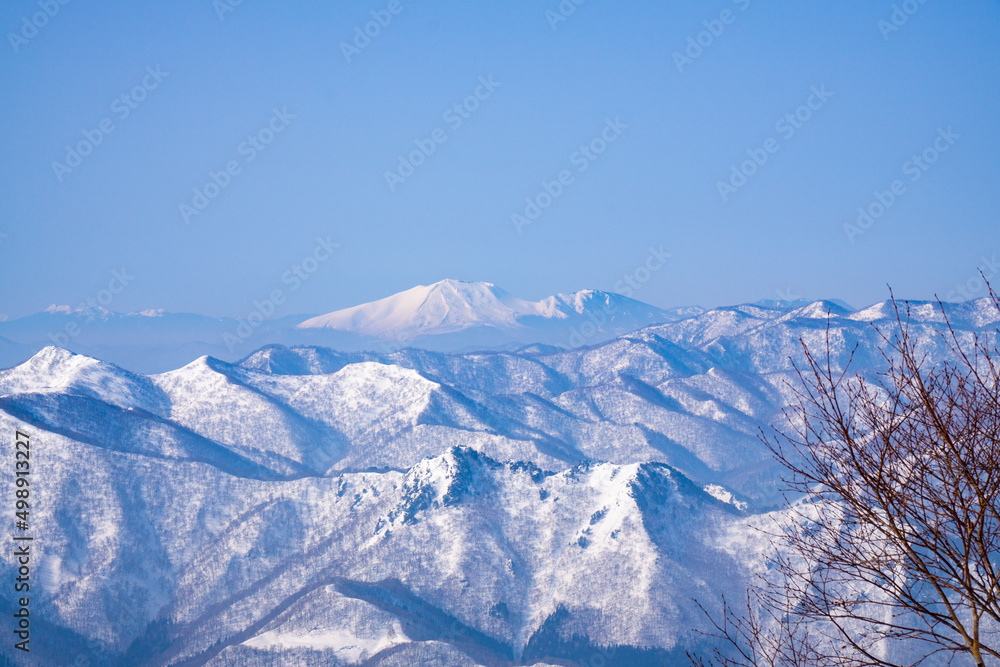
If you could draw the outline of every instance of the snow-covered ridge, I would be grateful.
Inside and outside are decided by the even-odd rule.
[[[39,504],[31,516],[46,540],[31,604],[59,651],[40,656],[41,664],[62,664],[94,639],[118,662],[158,664],[539,664],[680,664],[705,618],[689,600],[711,601],[732,593],[764,556],[745,526],[776,505],[777,470],[756,433],[780,422],[803,343],[822,346],[829,331],[833,363],[845,363],[853,350],[856,371],[869,372],[881,363],[876,325],[891,334],[895,315],[883,306],[853,313],[833,302],[728,306],[565,351],[541,344],[510,351],[447,353],[415,348],[348,353],[319,346],[269,345],[235,363],[204,356],[163,374],[141,375],[92,357],[49,346],[13,369],[0,371],[0,430],[31,432]],[[943,355],[942,317],[924,302],[910,306],[911,334],[932,363]],[[997,310],[982,300],[948,307],[961,339],[996,328]],[[588,292],[544,302],[543,312],[577,313],[606,297]],[[0,456],[12,457],[10,438],[0,440]],[[0,555],[0,566],[15,568],[11,551]]]
[[[51,343],[146,374],[160,373],[177,368],[205,355],[233,363],[258,348],[273,344],[335,349],[344,353],[386,353],[410,347],[445,352],[533,349],[540,353],[594,346],[652,326],[685,323],[677,331],[691,337],[739,335],[774,320],[823,322],[829,314],[836,322],[891,323],[895,317],[887,301],[856,311],[843,301],[767,300],[706,311],[699,307],[661,308],[618,294],[588,289],[550,296],[536,301],[519,298],[490,283],[443,280],[431,285],[419,286],[379,300],[317,316],[288,314],[273,318],[263,315],[259,325],[251,328],[245,319],[176,313],[155,309],[126,314],[96,310],[82,311],[55,306],[42,313],[0,323],[0,368],[17,365]],[[998,319],[988,298],[948,305],[948,312],[964,327],[985,327]],[[923,323],[944,323],[934,301],[910,302],[911,318]],[[71,338],[62,332],[78,326],[80,334]]]

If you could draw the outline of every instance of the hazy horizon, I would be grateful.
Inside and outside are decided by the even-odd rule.
[[[640,3],[473,3],[455,7],[387,0],[335,6],[206,3],[193,5],[112,7],[69,2],[46,16],[36,1],[0,7],[6,45],[0,52],[0,77],[9,102],[0,111],[0,139],[7,157],[0,166],[0,312],[13,320],[56,304],[79,304],[109,288],[116,270],[135,276],[105,307],[122,313],[154,309],[240,318],[275,287],[287,291],[280,315],[331,312],[446,277],[492,282],[528,300],[587,288],[607,290],[643,265],[652,247],[670,256],[634,297],[659,307],[728,305],[765,299],[838,298],[859,307],[888,298],[888,284],[904,299],[984,295],[977,273],[994,274],[1000,237],[996,221],[999,78],[995,76],[1000,5],[984,1],[961,5],[894,3],[777,7],[749,0],[657,6]],[[305,261],[307,270],[295,289],[282,277]]]

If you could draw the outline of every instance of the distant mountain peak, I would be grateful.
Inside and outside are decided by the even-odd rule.
[[[379,300],[340,310],[306,320],[298,325],[298,329],[333,329],[386,339],[407,340],[425,335],[452,334],[471,329],[483,328],[502,331],[514,335],[543,329],[548,333],[539,340],[569,338],[573,326],[581,327],[585,324],[596,331],[618,334],[652,324],[680,319],[676,314],[618,294],[589,289],[567,294],[558,294],[536,301],[520,299],[491,283],[445,279],[429,285],[420,285]]]
[[[852,312],[856,309],[844,301],[839,299],[826,299],[818,300],[801,298],[791,300],[783,299],[764,299],[754,302],[748,305],[779,310],[795,310],[810,306],[817,303],[831,304],[837,307],[834,310],[842,309],[848,312]]]
[[[791,318],[798,317],[810,319],[824,319],[830,317],[838,317],[849,315],[854,310],[841,305],[843,302],[832,300],[821,300],[809,303],[806,303],[788,311],[784,318]]]
[[[376,301],[332,312],[302,322],[298,328],[320,328],[345,330],[378,337],[391,337],[403,334],[416,334],[432,330],[436,333],[448,333],[479,325],[503,328],[518,328],[517,318],[529,314],[539,314],[536,304],[516,298],[491,283],[445,279],[429,285],[420,285]]]

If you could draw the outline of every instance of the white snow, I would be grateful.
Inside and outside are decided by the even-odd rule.
[[[284,648],[304,647],[317,650],[333,649],[338,658],[352,662],[356,662],[392,646],[409,641],[399,624],[395,623],[392,628],[374,636],[359,637],[346,629],[316,629],[305,634],[285,633],[277,631],[264,632],[244,642],[246,645],[259,648],[268,648],[276,646]]]
[[[517,327],[517,317],[528,315],[543,315],[541,305],[516,298],[490,283],[467,282],[448,279],[429,285],[421,285],[373,302],[337,311],[301,322],[299,328],[327,328],[348,330],[368,335],[381,336],[403,335],[429,329],[441,332],[457,331],[472,326],[484,324],[503,327]]]
[[[421,285],[373,302],[336,311],[306,320],[297,326],[301,329],[321,328],[342,330],[370,336],[406,341],[420,335],[452,333],[475,327],[487,327],[505,330],[519,330],[525,326],[524,318],[535,317],[545,320],[565,321],[591,315],[596,322],[625,318],[641,322],[633,328],[658,321],[663,322],[677,319],[677,315],[619,295],[592,290],[556,295],[534,302],[515,297],[491,283],[462,281],[448,279],[429,285]]]
[[[746,502],[737,500],[733,494],[722,486],[715,484],[708,484],[703,489],[704,491],[715,498],[725,503],[730,504],[742,511],[746,510],[748,506]]]

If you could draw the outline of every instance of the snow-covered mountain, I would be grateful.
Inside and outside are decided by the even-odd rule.
[[[378,337],[390,337],[400,335],[418,335],[422,333],[448,333],[478,326],[488,326],[500,328],[516,328],[520,318],[533,316],[567,318],[566,313],[555,308],[554,299],[543,302],[531,302],[519,299],[490,283],[466,282],[448,279],[427,286],[421,285],[377,301],[337,311],[308,320],[300,324],[299,328],[326,328],[347,330]]]
[[[705,640],[693,630],[705,624],[692,596],[710,607],[722,592],[735,594],[762,555],[748,546],[746,525],[776,507],[776,469],[755,434],[778,420],[790,397],[791,362],[801,358],[798,340],[818,346],[830,330],[834,362],[844,363],[854,348],[859,371],[878,369],[876,325],[892,328],[895,316],[883,303],[857,312],[828,301],[790,308],[749,305],[716,309],[688,319],[650,326],[598,344],[565,351],[538,346],[512,351],[446,353],[414,348],[390,352],[338,351],[318,346],[267,346],[234,363],[203,357],[167,373],[144,375],[52,346],[0,375],[0,431],[31,433],[34,553],[30,611],[38,635],[36,664],[70,664],[83,655],[93,664],[638,665],[681,664],[683,651]],[[985,300],[949,306],[949,316],[963,338],[996,327],[1000,314]],[[910,314],[914,333],[932,360],[943,352],[940,315],[927,303],[913,303]],[[12,582],[18,565],[12,549],[0,554],[0,575]],[[0,438],[0,458],[13,462],[13,437]],[[14,594],[9,586],[0,599],[10,609]],[[13,659],[10,641],[0,654]]]
[[[598,343],[652,324],[674,321],[704,312],[697,307],[662,309],[616,294],[592,290],[553,296],[534,303],[520,299],[491,284],[444,280],[429,286],[419,286],[381,300],[319,316],[289,315],[274,317],[267,313],[252,313],[244,318],[213,317],[153,310],[124,314],[98,309],[81,310],[55,305],[36,315],[0,323],[0,368],[17,364],[51,344],[116,363],[137,372],[155,373],[173,369],[206,355],[233,362],[255,349],[268,344],[325,346],[347,351],[372,350],[387,352],[409,346],[450,352],[477,349],[516,349],[533,343],[568,348]]]
[[[675,321],[682,318],[681,310],[671,311],[657,308],[618,294],[589,290],[551,296],[536,302],[520,299],[490,283],[446,279],[430,285],[422,285],[379,300],[308,319],[297,326],[301,329],[323,329],[347,331],[387,341],[419,345],[421,338],[434,337],[439,350],[442,336],[450,336],[451,347],[469,347],[491,339],[530,343],[560,344],[564,348],[599,342],[656,323]],[[686,314],[699,314],[702,309],[694,309]]]

